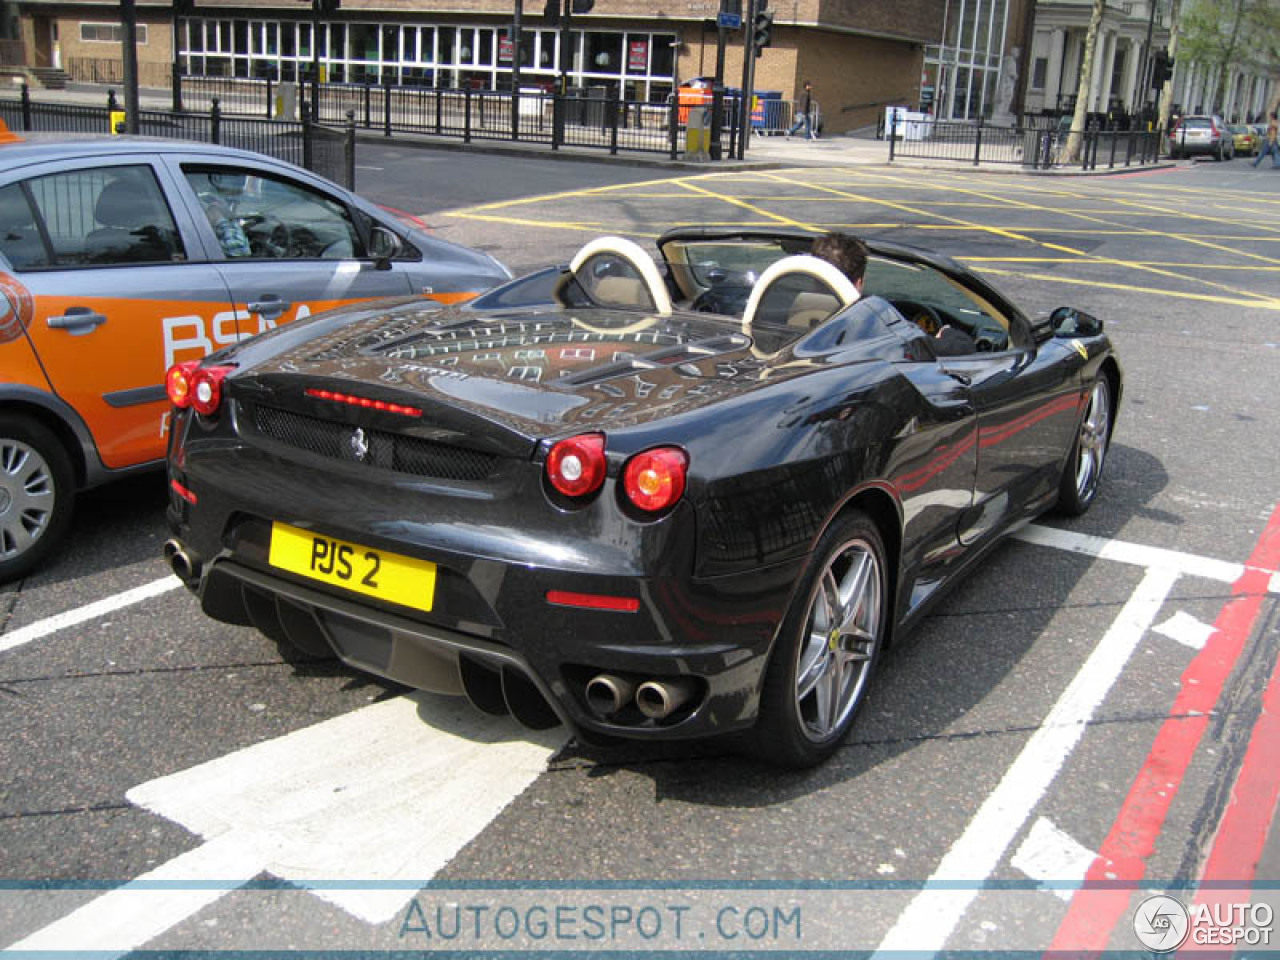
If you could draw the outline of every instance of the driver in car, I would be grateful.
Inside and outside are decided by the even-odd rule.
[[[810,251],[813,256],[826,260],[838,268],[851,280],[861,294],[869,252],[865,242],[851,234],[833,231],[815,238]],[[932,337],[931,346],[936,356],[954,356],[975,353],[976,342],[969,334],[944,323],[936,329],[929,329],[936,325],[930,321],[923,322],[924,316],[913,319]]]
[[[211,190],[197,192],[205,208],[205,213],[212,226],[224,253],[229,258],[244,258],[252,256],[250,241],[236,214],[236,207],[245,185],[244,175],[209,173],[207,177]]]

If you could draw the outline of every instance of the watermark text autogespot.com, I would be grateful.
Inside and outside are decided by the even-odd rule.
[[[465,944],[472,947],[510,946],[517,942],[535,945],[566,944],[578,941],[624,947],[640,945],[661,946],[696,943],[800,945],[803,932],[802,910],[797,904],[780,905],[745,902],[712,904],[677,902],[649,903],[588,902],[578,901],[512,904],[447,902],[419,896],[406,907],[399,929],[400,938],[409,942]]]

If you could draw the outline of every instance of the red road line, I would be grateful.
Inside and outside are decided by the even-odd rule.
[[[1127,910],[1133,890],[1145,874],[1146,860],[1152,853],[1168,813],[1225,684],[1251,634],[1268,592],[1270,580],[1280,561],[1280,507],[1278,503],[1241,577],[1232,586],[1232,599],[1222,608],[1214,625],[1215,633],[1182,675],[1180,691],[1099,852],[1056,933],[1048,953],[1099,954],[1105,950],[1113,930]]]
[[[1261,712],[1255,724],[1228,804],[1219,823],[1217,833],[1200,878],[1200,890],[1195,901],[1208,906],[1212,916],[1227,916],[1225,909],[1214,910],[1231,904],[1248,902],[1280,791],[1280,765],[1275,761],[1280,749],[1280,665],[1278,661],[1263,697]],[[1204,946],[1186,942],[1183,951],[1204,951]],[[1219,952],[1230,956],[1233,947],[1224,945]]]
[[[386,204],[378,204],[379,207],[398,218],[411,223],[421,229],[428,232],[432,232],[432,228],[418,216],[396,208]]]

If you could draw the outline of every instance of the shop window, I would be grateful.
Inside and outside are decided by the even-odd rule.
[[[651,36],[650,53],[650,75],[655,76],[674,77],[674,65],[676,37],[672,35],[657,34]]]
[[[437,38],[435,62],[441,64],[451,64],[455,62],[455,43],[457,31],[451,27],[442,27],[437,29]]]
[[[85,42],[97,42],[120,43],[124,40],[124,30],[123,25],[114,23],[85,23],[80,23],[80,39]],[[136,41],[140,45],[145,45],[147,41],[147,24],[137,24],[135,32]]]
[[[350,56],[352,60],[378,61],[379,57],[378,46],[378,28],[374,24],[354,23],[349,26]]]
[[[633,75],[644,75],[648,73],[649,63],[650,38],[646,35],[629,34],[626,39],[625,50],[626,54],[625,67],[626,73]]]
[[[494,47],[495,31],[491,29],[481,29],[476,32],[477,45],[474,62],[484,66],[492,66],[495,62],[495,51]]]
[[[616,33],[587,33],[585,37],[586,56],[583,67],[586,72],[613,73],[620,73],[622,65],[623,35]]]

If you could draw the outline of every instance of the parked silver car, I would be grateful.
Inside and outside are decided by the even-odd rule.
[[[1220,115],[1193,115],[1181,118],[1170,133],[1169,152],[1174,159],[1200,154],[1209,155],[1220,161],[1234,159],[1234,138],[1228,126]]]

